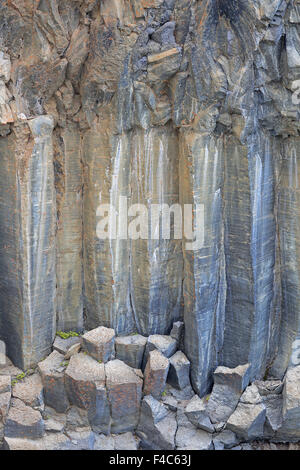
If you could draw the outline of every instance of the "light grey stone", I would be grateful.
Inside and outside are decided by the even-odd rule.
[[[21,381],[17,382],[13,387],[12,393],[13,397],[18,398],[23,401],[26,405],[42,410],[44,406],[43,390],[43,386],[40,374],[36,373],[27,377],[26,377]]]
[[[166,407],[150,396],[145,396],[142,402],[140,418],[136,434],[141,440],[141,446],[143,449],[156,450],[171,450],[175,448],[175,437],[177,426],[175,415],[170,411],[168,411]]]
[[[39,411],[35,410],[28,406],[24,404],[21,400],[17,399],[12,399],[11,402],[9,412],[8,412],[5,424],[5,436],[15,438],[39,438],[43,437],[45,431],[44,422],[41,415]]]
[[[117,450],[123,450],[127,451],[134,450],[138,450],[140,440],[134,436],[132,432],[128,432],[126,433],[120,434],[114,437],[114,449]]]
[[[249,404],[239,403],[236,409],[227,422],[227,428],[235,433],[239,437],[247,441],[262,438],[264,433],[264,425],[266,417],[266,410],[264,405],[262,404],[253,405]]]
[[[243,392],[249,383],[250,371],[250,367],[248,363],[247,365],[237,367],[233,369],[221,366],[217,368],[214,374],[214,384],[213,389],[207,404],[207,412],[213,424],[226,421],[235,409]]]
[[[239,443],[239,441],[235,433],[229,430],[230,429],[225,429],[219,434],[214,438],[214,443],[217,442],[223,445],[225,449],[229,449],[235,446]]]
[[[295,442],[300,440],[300,366],[289,368],[285,376],[283,392],[283,421],[281,427],[276,434],[276,440],[283,441]]]
[[[147,342],[143,362],[143,368],[145,368],[149,355],[150,351],[157,350],[169,359],[176,352],[177,348],[177,341],[170,336],[165,335],[161,335],[155,334],[157,335],[150,335]]]
[[[215,430],[206,411],[205,403],[196,395],[188,404],[185,409],[185,413],[188,418],[191,422],[193,424],[198,428],[208,432],[212,434]]]
[[[99,327],[86,333],[82,337],[82,345],[84,350],[96,360],[101,361],[105,363],[115,358],[115,332],[113,329],[104,327]]]
[[[258,404],[262,402],[262,398],[260,394],[259,393],[257,386],[255,384],[251,384],[253,385],[248,386],[242,395],[240,399],[241,404],[242,403],[251,404]]]
[[[63,355],[67,354],[68,351],[73,345],[82,343],[81,342],[81,338],[79,336],[75,336],[64,339],[59,336],[56,336],[53,345],[53,349],[57,351],[61,354]]]

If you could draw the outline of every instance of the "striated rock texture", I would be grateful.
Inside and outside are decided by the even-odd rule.
[[[295,365],[295,341],[300,339],[300,233],[299,214],[300,98],[300,5],[298,0],[25,0],[0,0],[0,338],[6,342],[8,355],[18,367],[25,369],[42,360],[50,352],[56,329],[80,331],[101,326],[115,329],[117,336],[138,333],[143,336],[170,334],[173,322],[185,320],[184,352],[190,362],[193,387],[201,397],[211,390],[213,371],[220,365],[233,368],[241,364],[251,364],[249,380],[262,379],[268,372],[273,378],[282,379],[288,367]],[[126,207],[118,205],[121,195],[129,206],[133,204],[196,204],[204,206],[204,244],[192,250],[180,238],[162,239],[160,227],[154,224],[150,238],[129,239],[124,228]],[[97,237],[100,204],[113,204],[118,212],[116,238],[102,240]],[[148,228],[140,224],[140,235],[147,234]],[[195,229],[200,221],[194,216]]]

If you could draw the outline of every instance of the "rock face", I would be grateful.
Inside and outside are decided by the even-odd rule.
[[[38,364],[50,353],[56,330],[77,331],[108,328],[125,337],[134,333],[149,337],[145,359],[153,348],[170,358],[178,348],[189,358],[192,386],[201,398],[211,391],[214,370],[220,365],[233,369],[241,364],[250,364],[249,381],[261,380],[268,371],[271,377],[282,381],[287,369],[299,365],[300,318],[299,129],[300,12],[298,0],[101,0],[58,0],[28,1],[4,0],[0,2],[0,153],[0,339],[6,343],[7,353],[16,366],[25,370]],[[59,373],[40,369],[44,381],[48,382],[45,400],[66,409]],[[185,237],[177,233],[176,209],[187,210],[190,204],[193,227],[183,227]],[[219,384],[210,400],[209,409],[217,392],[231,402],[231,393],[226,384]],[[95,348],[95,359],[107,362],[114,358],[110,343],[107,354]],[[119,359],[140,368],[140,358],[134,361],[131,353],[119,352]],[[104,228],[107,206],[114,206],[117,217],[115,225],[109,215]],[[160,223],[160,211],[170,211],[167,224]],[[148,216],[136,213],[137,204],[143,204]],[[156,340],[171,334],[168,347]],[[50,377],[58,386],[50,399]],[[107,236],[98,236],[103,228]]]

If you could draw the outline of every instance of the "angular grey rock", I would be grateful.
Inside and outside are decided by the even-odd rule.
[[[214,374],[214,384],[213,389],[207,404],[207,412],[212,422],[215,423],[226,421],[235,409],[242,394],[242,393],[249,383],[249,373],[250,367],[248,364],[244,366],[239,366],[235,369],[231,369],[224,367],[218,367]]]
[[[131,432],[127,432],[116,436],[114,438],[114,449],[117,450],[123,450],[127,451],[134,450],[138,450],[139,444],[139,439],[134,436]]]
[[[70,358],[74,355],[79,353],[81,349],[81,343],[76,343],[78,344],[74,344],[71,346],[70,347],[65,355],[65,360],[70,360]]]
[[[233,432],[228,429],[226,429],[223,431],[215,437],[213,441],[216,449],[216,444],[219,445],[223,446],[223,448],[227,449],[231,449],[231,448],[236,446],[239,442],[239,440],[234,432]]]
[[[143,449],[154,450],[171,450],[175,448],[175,437],[177,426],[175,415],[159,402],[151,396],[147,396],[142,400],[140,419],[136,433],[141,440],[141,446]]]
[[[65,388],[64,372],[65,372],[66,365],[64,361],[64,356],[56,351],[53,351],[46,359],[38,364],[38,369],[41,375],[43,386],[43,391],[45,404],[55,409],[57,412],[62,413],[66,411],[69,405],[69,404]]]
[[[21,400],[17,399],[12,399],[9,411],[6,419],[5,426],[5,436],[13,438],[26,438],[37,439],[43,437],[45,431],[44,422],[41,415],[39,411],[35,410],[28,406],[24,404]]]
[[[209,433],[203,430],[197,429],[189,420],[185,414],[182,410],[177,410],[177,419],[178,427],[175,440],[177,450],[213,450],[213,445],[212,434]]]
[[[12,438],[6,437],[5,439],[4,446],[5,450],[18,450],[22,451],[27,450],[35,451],[48,450],[66,450],[67,446],[70,441],[66,435],[58,433],[50,433],[39,439],[16,438]]]
[[[56,336],[53,345],[53,349],[64,355],[68,352],[69,348],[75,344],[81,343],[81,338],[77,336],[71,337],[64,339],[58,336]]]
[[[171,44],[175,45],[176,43],[174,35],[175,28],[176,24],[174,21],[171,21],[166,23],[155,31],[151,36],[152,39],[157,42],[163,45],[164,46],[167,44]]]
[[[176,351],[177,347],[177,343],[175,339],[169,336],[165,335],[149,335],[144,356],[143,364],[143,368],[145,368],[148,358],[150,351],[157,350],[161,352],[165,357],[170,358]]]
[[[110,405],[112,422],[111,423],[111,433],[119,433],[131,431],[135,429],[138,423],[140,408],[140,404],[142,396],[142,391],[143,381],[135,372],[135,371],[123,362],[116,359],[117,360],[110,361],[105,365],[106,377],[106,384]]]
[[[258,404],[262,402],[262,398],[256,385],[254,383],[246,388],[240,399],[241,404],[242,403],[251,404]]]
[[[116,354],[116,358],[124,362],[131,367],[137,369],[142,369],[143,358],[147,341],[147,338],[141,335],[137,334],[138,335],[121,336],[117,337],[115,341]]]
[[[178,349],[182,350],[184,339],[184,323],[180,321],[176,321],[178,322],[174,322],[173,325],[172,329],[170,333],[170,336],[176,340],[177,342]]]
[[[283,417],[283,399],[281,395],[276,394],[274,395],[268,395],[264,397],[263,403],[266,408],[266,419],[264,429],[264,439],[272,439],[275,435],[275,433],[279,430],[282,425]]]
[[[170,363],[169,371],[167,381],[170,385],[177,389],[181,390],[185,388],[190,385],[190,362],[182,351],[178,351],[172,356],[171,356],[169,361]]]
[[[148,81],[155,84],[160,81],[168,80],[179,70],[182,58],[181,51],[181,47],[173,47],[162,52],[155,54],[150,54],[148,57]]]
[[[115,333],[113,329],[104,327],[100,327],[85,333],[82,337],[83,345],[83,349],[96,360],[101,361],[105,363],[115,358],[115,345],[114,347],[115,339]]]
[[[264,381],[255,381],[254,384],[258,389],[259,393],[262,397],[265,396],[277,394],[281,394],[283,390],[283,382],[279,380],[268,380]]]
[[[43,409],[44,404],[43,391],[43,386],[41,378],[39,374],[35,372],[35,374],[29,376],[14,385],[12,393],[13,397],[17,398],[23,401],[25,404],[34,408]]]
[[[214,384],[223,385],[227,385],[238,393],[242,394],[242,393],[249,384],[250,376],[250,364],[246,364],[244,365],[240,365],[235,368],[231,369],[227,367],[220,366],[215,370],[214,375]]]
[[[235,433],[239,437],[247,441],[250,440],[262,438],[264,433],[264,425],[266,417],[266,409],[263,404],[259,404],[253,405],[249,404],[239,403],[236,409],[227,422],[227,428]]]
[[[206,411],[205,403],[196,395],[188,404],[185,409],[185,413],[188,418],[192,424],[194,424],[197,428],[201,429],[210,433],[214,433],[215,430]]]
[[[50,418],[50,419],[45,420],[45,431],[48,432],[60,433],[64,431],[64,427],[63,423],[53,420],[55,419]]]
[[[176,400],[181,401],[187,400],[185,401],[187,401],[192,399],[195,395],[195,393],[191,386],[192,385],[189,385],[183,389],[181,390],[176,389],[171,386],[168,383],[166,389]]]
[[[152,395],[154,398],[159,399],[164,391],[166,384],[167,377],[169,369],[169,361],[162,353],[157,350],[150,351],[144,375],[144,384],[143,391],[144,395]]]
[[[88,410],[83,409],[75,406],[70,406],[66,414],[66,421],[65,426],[68,432],[68,430],[70,430],[75,431],[81,428],[85,428],[89,427],[90,424],[89,419],[89,415]]]
[[[289,368],[285,376],[283,392],[283,419],[282,426],[276,434],[276,440],[293,442],[297,442],[300,438],[300,366]]]
[[[167,407],[154,398],[152,395],[148,395],[143,398],[142,412],[144,421],[148,420],[154,424],[156,424],[166,417],[168,415],[168,411]]]
[[[100,435],[96,435],[95,438],[94,450],[114,450],[115,448],[115,444],[114,437],[110,435],[108,436],[101,434]]]
[[[175,398],[171,395],[167,391],[165,396],[162,396],[161,400],[165,406],[166,405],[171,411],[177,411],[178,406],[178,402],[176,398]]]
[[[65,386],[68,397],[70,403],[82,409],[88,410],[89,418],[92,427],[103,433],[108,433],[110,424],[110,415],[109,404],[105,386],[106,380],[104,364],[97,361],[91,357],[83,353],[79,353],[71,357],[70,362],[65,372]]]
[[[70,431],[68,432],[68,436],[70,440],[65,443],[63,451],[64,450],[94,450],[95,439],[95,435],[90,428],[86,427],[88,428],[83,428],[79,431]]]
[[[78,355],[72,356],[65,372],[65,386],[69,401],[71,404],[84,409],[89,409],[96,400],[96,387],[105,387],[105,373],[104,364],[97,361],[91,357],[83,353],[79,353]]]

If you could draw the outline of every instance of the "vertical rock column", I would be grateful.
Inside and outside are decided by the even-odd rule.
[[[186,250],[186,239],[183,244],[184,262],[184,281],[183,285],[184,303],[185,338],[185,350],[192,364],[191,376],[194,388],[202,396],[209,391],[211,380],[211,375],[217,363],[218,353],[222,346],[223,340],[224,316],[224,303],[226,296],[226,288],[223,243],[223,213],[222,195],[223,175],[223,140],[212,135],[182,130],[180,136],[180,194],[182,204],[192,204],[195,210],[196,204],[204,206],[204,245],[196,250]]]
[[[170,239],[162,239],[162,227],[155,215],[151,216],[151,207],[165,204],[166,210],[179,203],[178,148],[178,140],[177,133],[169,126],[134,131],[132,138],[132,170],[131,179],[132,193],[131,204],[144,204],[148,211],[148,220],[151,224],[152,234],[148,225],[145,236],[148,230],[148,239],[131,240],[131,292],[133,309],[138,330],[141,334],[148,335],[157,333],[164,334],[169,332],[174,321],[179,319],[181,312],[182,280],[182,260],[181,239],[174,239],[171,222]]]
[[[274,341],[278,333],[279,317],[280,283],[277,274],[279,261],[276,256],[276,252],[275,185],[275,168],[277,155],[281,152],[277,139],[260,130],[249,137],[248,145],[242,145],[234,136],[226,137],[225,146],[226,169],[224,194],[225,200],[225,244],[227,287],[223,357],[224,365],[232,367],[249,362],[252,368],[252,378],[261,378],[275,354]]]
[[[300,192],[299,188],[300,172],[299,160],[300,156],[300,139],[296,137],[292,137],[284,141],[282,147],[282,162],[280,172],[280,186],[279,190],[278,219],[280,239],[281,257],[282,299],[282,308],[280,330],[280,335],[278,349],[278,354],[271,370],[272,374],[279,377],[283,376],[288,365],[298,365],[299,361],[300,321],[300,273],[299,269],[300,263]]]
[[[57,329],[64,331],[74,330],[81,331],[83,327],[82,274],[82,193],[83,179],[81,157],[81,140],[80,133],[76,126],[69,126],[56,136],[55,143],[55,176],[58,224],[57,229],[57,254],[56,258],[57,264],[56,270],[57,284]]]
[[[52,141],[53,121],[50,116],[40,116],[27,122],[15,124],[12,132],[5,138],[0,139],[1,170],[0,175],[0,231],[1,235],[0,250],[0,298],[1,338],[6,342],[8,355],[16,365],[25,369],[38,362],[50,352],[55,329],[55,289],[56,285],[55,266],[55,222],[56,208],[55,200]]]

